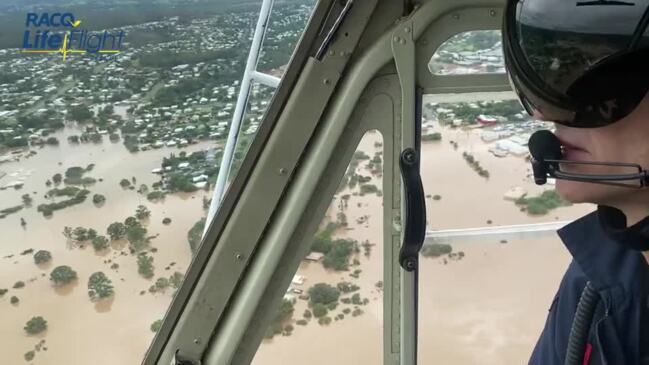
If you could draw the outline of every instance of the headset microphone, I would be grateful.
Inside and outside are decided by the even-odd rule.
[[[561,151],[561,143],[557,137],[551,132],[547,130],[540,130],[532,134],[529,140],[528,145],[529,150],[532,157],[532,168],[534,176],[534,180],[537,185],[544,185],[547,181],[547,177],[568,180],[638,188],[649,185],[649,174],[647,170],[643,170],[640,165],[631,163],[603,162],[594,162],[563,160],[563,155]],[[587,165],[604,166],[627,167],[638,171],[634,173],[622,174],[591,174],[573,173],[561,171],[559,164],[570,165]],[[626,183],[620,183],[626,181],[634,182],[634,184]]]

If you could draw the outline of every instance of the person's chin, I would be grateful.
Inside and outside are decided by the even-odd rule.
[[[589,190],[588,183],[558,179],[557,178],[555,186],[556,191],[563,199],[572,203],[580,203],[584,202],[589,201],[588,197],[592,197],[592,194],[589,194]]]
[[[558,179],[557,178],[555,187],[558,194],[560,196],[565,200],[572,203],[585,203],[604,204],[608,201],[615,198],[622,192],[624,188],[617,188],[612,186],[593,183],[581,182]]]

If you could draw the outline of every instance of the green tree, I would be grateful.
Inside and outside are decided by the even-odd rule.
[[[354,241],[347,240],[343,239],[337,239],[332,243],[332,247],[326,254],[323,260],[323,266],[326,268],[331,268],[335,270],[347,270],[349,263],[349,258],[354,248]]]
[[[114,291],[111,280],[102,272],[94,272],[90,277],[88,283],[88,294],[91,300],[95,301],[109,297],[113,295]]]
[[[56,267],[51,273],[50,276],[50,280],[56,285],[64,285],[69,283],[77,279],[77,273],[69,266],[64,265]]]
[[[92,200],[94,204],[99,204],[104,203],[106,199],[104,195],[100,194],[94,194]]]
[[[147,242],[146,238],[147,230],[143,227],[142,227],[138,221],[136,225],[127,225],[126,232],[126,236],[131,246],[135,251],[139,251],[145,248]]]
[[[111,240],[117,240],[121,239],[125,237],[127,232],[126,227],[123,223],[119,222],[114,222],[107,227],[107,233],[109,236]]]
[[[92,240],[98,236],[97,231],[95,229],[89,228],[87,231],[87,236],[86,236],[88,240]]]
[[[86,228],[82,227],[77,227],[73,230],[72,235],[73,239],[80,242],[88,240],[88,231]]]
[[[150,278],[154,276],[154,274],[153,257],[148,256],[141,254],[139,254],[137,259],[138,269],[139,274],[146,278]]]
[[[24,329],[28,334],[33,335],[40,333],[46,330],[47,328],[47,322],[43,317],[39,316],[35,316],[30,319],[26,324],[24,328]]]
[[[318,252],[326,254],[331,250],[332,245],[331,234],[326,230],[318,232],[315,236],[314,240],[311,246],[311,250],[314,252]]]
[[[108,248],[109,246],[108,244],[109,240],[104,236],[98,236],[94,238],[93,238],[91,242],[93,247],[96,251],[100,251]]]
[[[50,252],[45,250],[40,250],[34,254],[34,260],[36,265],[41,264],[49,262],[52,258],[52,256]]]
[[[314,305],[318,303],[326,305],[333,302],[337,302],[340,296],[340,292],[337,288],[325,283],[318,283],[311,287],[308,291],[310,298],[310,304]]]
[[[135,215],[138,220],[142,220],[146,219],[150,217],[151,212],[147,207],[143,205],[139,205],[136,210],[136,211]]]

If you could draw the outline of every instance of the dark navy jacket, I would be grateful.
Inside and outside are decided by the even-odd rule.
[[[587,281],[591,281],[601,297],[590,332],[588,344],[584,350],[585,358],[584,364],[632,365],[649,364],[649,266],[640,252],[629,247],[643,238],[639,235],[620,235],[621,230],[615,230],[616,221],[611,224],[612,208],[599,206],[597,210],[573,222],[558,230],[558,234],[573,257],[551,305],[545,326],[529,361],[529,365],[560,365],[564,364],[570,330],[580,296]],[[644,239],[649,240],[649,218],[638,223],[646,226]]]

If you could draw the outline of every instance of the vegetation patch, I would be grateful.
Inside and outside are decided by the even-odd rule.
[[[39,316],[35,316],[30,319],[26,324],[24,328],[24,329],[28,334],[33,335],[38,334],[46,330],[47,328],[47,322],[43,317]]]
[[[521,210],[526,211],[531,215],[544,215],[556,208],[570,205],[572,204],[564,200],[553,190],[546,190],[538,196],[529,198],[525,195],[515,201],[515,204],[521,207]]]

